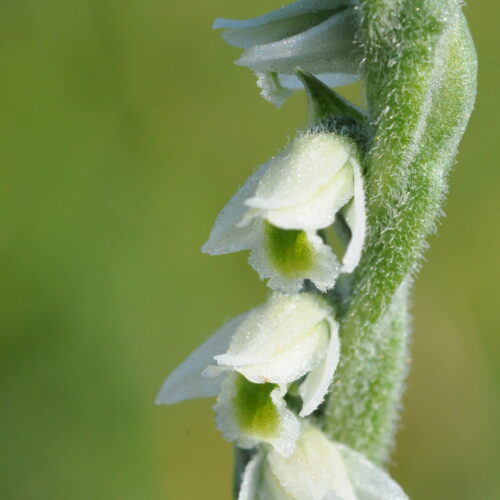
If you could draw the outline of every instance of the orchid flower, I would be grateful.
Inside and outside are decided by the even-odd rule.
[[[353,0],[301,0],[256,18],[240,21],[224,19],[217,19],[214,24],[214,29],[224,28],[223,37],[231,45],[245,49],[242,55],[235,64],[246,66],[256,72],[263,97],[279,106],[283,103],[293,90],[301,87],[300,81],[294,74],[297,66],[315,75],[330,86],[338,86],[350,83],[358,79],[361,59],[361,50],[354,43],[356,16]]]
[[[398,484],[389,477],[387,473],[372,463],[361,454],[342,444],[329,440],[323,432],[309,424],[305,424],[295,450],[291,456],[285,457],[271,449],[262,446],[246,466],[243,475],[238,500],[409,500]]]
[[[268,285],[273,289],[291,293],[299,291],[305,279],[310,279],[321,292],[333,287],[339,273],[352,271],[360,260],[365,234],[365,206],[361,168],[357,146],[348,138],[329,132],[307,132],[295,139],[280,154],[258,169],[237,192],[218,216],[209,238],[201,250],[212,255],[224,254],[247,249],[251,251],[249,262],[263,279],[270,278]],[[339,212],[344,216],[352,235],[341,263],[318,232],[332,225]]]
[[[315,411],[324,399],[333,377],[339,358],[338,326],[333,317],[333,311],[324,299],[315,294],[305,293],[294,295],[274,293],[264,304],[230,321],[212,336],[186,359],[165,381],[157,398],[158,404],[172,404],[187,399],[202,397],[218,396],[215,406],[218,426],[226,438],[244,448],[250,448],[262,442],[271,444],[278,453],[286,456],[292,453],[300,433],[301,424],[297,415],[287,407],[284,397],[291,383],[299,381],[299,394],[302,400],[302,407],[298,416],[305,417]]]

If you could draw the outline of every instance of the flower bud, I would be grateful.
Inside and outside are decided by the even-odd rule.
[[[280,154],[261,167],[253,174],[219,214],[208,241],[202,248],[204,252],[214,255],[249,249],[251,253],[249,261],[262,279],[270,278],[269,284],[271,288],[291,293],[299,291],[305,279],[311,280],[319,290],[324,291],[332,288],[340,272],[351,272],[359,261],[365,234],[365,210],[363,184],[358,149],[353,141],[343,136],[328,132],[304,133],[290,143]],[[352,236],[341,265],[330,247],[317,232],[332,225],[338,213],[342,214],[350,228]]]

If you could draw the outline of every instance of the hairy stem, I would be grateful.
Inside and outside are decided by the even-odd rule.
[[[373,125],[372,143],[366,157],[366,190],[369,232],[362,259],[352,279],[352,293],[341,322],[342,348],[341,363],[326,407],[325,428],[332,437],[364,453],[375,462],[387,461],[392,443],[406,370],[408,336],[407,313],[407,294],[409,278],[416,268],[425,245],[425,238],[435,225],[446,189],[446,176],[472,109],[475,94],[476,66],[475,52],[458,2],[454,0],[362,0],[360,4],[361,18],[360,39],[365,51],[364,69],[370,118]]]

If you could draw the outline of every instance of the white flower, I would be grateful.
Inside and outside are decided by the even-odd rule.
[[[300,88],[301,84],[294,74],[297,67],[314,74],[325,83],[331,86],[345,85],[358,79],[362,51],[354,43],[354,34],[357,20],[353,0],[300,0],[294,3],[256,18],[241,21],[217,19],[214,24],[214,28],[224,28],[223,37],[231,45],[245,49],[237,64],[247,66],[257,73],[263,96],[274,104],[281,105],[293,89]]]
[[[242,479],[238,500],[409,500],[402,490],[383,470],[376,466],[359,453],[344,445],[331,441],[319,430],[310,425],[305,424],[294,453],[288,457],[284,457],[272,450],[266,451],[261,449],[246,466]]]
[[[262,442],[270,443],[280,454],[287,455],[292,453],[300,433],[300,420],[286,405],[284,398],[291,383],[301,381],[298,391],[302,401],[300,416],[304,417],[312,413],[322,402],[327,392],[338,363],[339,351],[338,327],[332,316],[333,312],[324,299],[314,294],[289,295],[274,293],[264,304],[231,321],[211,337],[193,353],[167,378],[157,398],[157,403],[170,404],[192,398],[219,395],[215,407],[219,427],[228,440],[237,442],[240,447],[250,448]]]
[[[332,288],[340,272],[351,272],[359,261],[365,234],[365,207],[362,177],[357,147],[350,139],[330,132],[304,133],[290,143],[284,151],[257,170],[238,191],[218,216],[209,238],[201,250],[212,255],[223,254],[249,249],[251,253],[249,261],[263,279],[270,278],[268,285],[273,289],[292,293],[300,290],[305,279],[311,280],[319,290],[324,291]],[[317,232],[332,225],[338,212],[342,212],[351,230],[352,236],[341,265],[330,247]]]

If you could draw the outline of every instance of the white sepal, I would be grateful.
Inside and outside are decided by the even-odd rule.
[[[359,75],[359,50],[353,42],[354,31],[355,13],[354,9],[346,9],[341,12],[333,15],[320,23],[312,26],[297,34],[284,39],[247,48],[235,64],[246,66],[257,72],[274,72],[282,74],[294,74],[297,67],[314,74],[330,73],[348,75]]]
[[[202,252],[212,255],[220,255],[250,249],[254,244],[255,239],[260,237],[255,232],[254,227],[240,227],[239,224],[249,209],[245,205],[245,201],[254,194],[258,184],[270,164],[267,163],[256,170],[230,200],[219,214],[211,231],[209,239],[202,247]]]
[[[290,457],[284,457],[270,449],[263,467],[267,466],[278,481],[282,489],[287,493],[289,498],[296,500],[324,500],[330,498],[337,498],[341,500],[361,500],[356,495],[347,470],[339,450],[333,442],[329,441],[321,431],[310,425],[303,425],[302,435],[297,443],[295,451]],[[264,484],[264,489],[268,486]]]
[[[362,454],[342,444],[337,444],[347,468],[351,482],[356,492],[358,500],[409,500],[408,497],[399,485],[382,469],[371,462]]]
[[[257,492],[260,481],[262,465],[265,455],[262,451],[260,451],[254,455],[250,461],[246,465],[241,480],[240,488],[238,496],[238,500],[257,500]]]
[[[319,365],[309,373],[299,388],[299,393],[303,401],[303,405],[300,414],[301,418],[307,416],[317,409],[319,405],[323,402],[328,391],[339,361],[340,351],[340,342],[338,334],[338,325],[331,317],[327,318],[330,334],[329,344],[326,355]]]
[[[212,397],[217,395],[220,391],[222,381],[221,377],[206,378],[202,376],[202,373],[209,364],[213,362],[214,356],[226,350],[230,344],[231,338],[238,326],[245,318],[247,314],[243,314],[226,323],[223,327],[211,336],[200,346],[185,359],[167,378],[163,384],[156,399],[156,404],[174,404],[188,399]]]
[[[283,22],[287,22],[294,23],[295,26],[300,26],[300,22],[306,20],[308,26],[312,22],[308,19],[314,19],[314,16],[326,11],[326,12],[353,4],[352,0],[299,0],[291,4],[257,17],[245,20],[235,20],[219,18],[214,21],[213,29],[227,29],[223,34],[224,39],[231,45],[242,48],[267,42],[281,39],[283,30]],[[262,28],[266,26],[266,33],[274,33],[271,40],[258,40],[257,37],[263,33]]]
[[[351,239],[342,260],[342,272],[349,273],[355,269],[360,260],[366,234],[366,218],[365,197],[363,184],[363,178],[360,163],[356,155],[352,155],[350,161],[354,176],[354,194],[353,198],[343,210],[348,225],[351,231]]]

